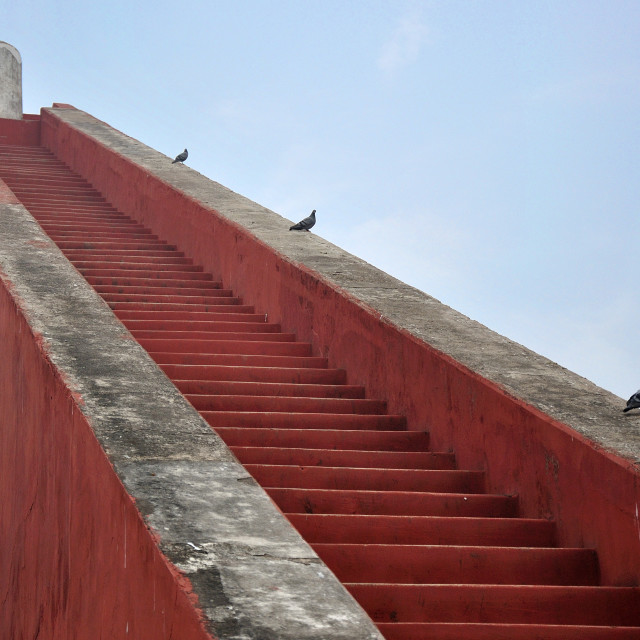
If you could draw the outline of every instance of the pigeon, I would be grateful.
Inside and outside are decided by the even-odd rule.
[[[316,224],[316,219],[315,215],[317,211],[314,209],[309,216],[305,218],[296,224],[291,226],[289,230],[297,230],[308,231]]]
[[[172,164],[175,163],[184,163],[184,162],[188,157],[188,152],[186,148],[185,148],[183,152],[177,155]]]
[[[627,412],[631,410],[636,408],[640,408],[640,389],[635,394],[631,396],[627,402],[626,408],[623,409],[623,412]]]

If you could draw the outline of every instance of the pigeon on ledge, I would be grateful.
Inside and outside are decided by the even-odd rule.
[[[184,163],[184,162],[188,157],[188,152],[186,148],[185,148],[183,152],[177,155],[172,164],[175,163]]]
[[[635,394],[631,396],[627,402],[626,408],[622,412],[627,412],[631,410],[636,408],[640,408],[640,389]]]
[[[305,218],[296,224],[291,226],[289,230],[297,230],[308,231],[316,224],[316,219],[315,215],[317,211],[314,209],[309,216]]]

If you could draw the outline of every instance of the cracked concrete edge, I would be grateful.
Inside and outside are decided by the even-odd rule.
[[[396,328],[429,345],[498,387],[502,391],[576,431],[602,448],[635,464],[640,465],[640,416],[622,413],[624,400],[588,380],[456,311],[425,293],[400,281],[336,246],[314,233],[294,234],[284,232],[292,222],[204,176],[187,166],[180,166],[178,171],[167,161],[168,157],[78,109],[55,110],[58,117],[144,169],[157,178],[248,231],[286,260],[303,265],[331,286],[343,289],[359,304],[385,319]]]
[[[71,264],[21,204],[0,204],[0,274],[36,335],[41,334],[48,358],[64,378],[120,479],[156,537],[165,556],[189,578],[214,636],[226,640],[320,640],[328,637],[346,640],[382,640],[372,621],[294,529],[236,458],[122,325],[109,308]]]

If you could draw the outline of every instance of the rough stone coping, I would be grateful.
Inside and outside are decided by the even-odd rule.
[[[153,175],[246,229],[286,259],[305,265],[326,281],[345,290],[362,304],[400,329],[406,331],[501,387],[505,391],[573,429],[602,447],[635,463],[640,464],[640,415],[621,413],[625,403],[622,399],[548,359],[470,319],[423,292],[400,281],[313,233],[288,233],[291,221],[213,181],[187,166],[171,165],[166,156],[77,109],[54,109],[56,116],[142,167]]]
[[[6,201],[0,204],[0,277],[6,280],[34,332],[42,335],[48,356],[67,382],[116,471],[150,527],[159,535],[161,551],[188,577],[216,636],[225,640],[325,640],[329,637],[344,640],[382,640],[372,621],[291,525],[219,438],[123,326],[110,309],[48,237],[24,207]]]

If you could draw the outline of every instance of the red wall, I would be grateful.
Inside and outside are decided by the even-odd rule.
[[[460,468],[487,469],[489,491],[520,494],[522,515],[548,517],[557,520],[560,545],[595,547],[599,553],[603,584],[640,585],[640,528],[636,510],[640,500],[638,472],[628,461],[609,453],[504,391],[406,332],[393,327],[361,303],[299,264],[292,263],[238,226],[149,174],[146,170],[63,123],[51,110],[42,112],[42,142],[78,172],[87,178],[117,206],[187,253],[262,312],[268,312],[270,320],[281,323],[285,331],[295,331],[301,339],[311,341],[317,353],[328,356],[331,366],[347,368],[350,383],[366,384],[369,396],[388,400],[390,412],[406,414],[411,429],[429,429],[434,450],[455,449]]]
[[[130,638],[156,640],[172,637],[179,626],[181,638],[192,640],[211,639],[202,626],[196,609],[161,555],[134,504],[117,477],[72,394],[54,365],[50,362],[42,337],[33,333],[11,291],[12,285],[0,272],[0,417],[0,545],[0,639],[39,638],[67,640],[71,638]]]
[[[24,119],[20,120],[0,118],[0,144],[4,144],[26,146],[38,146],[40,143],[40,117],[31,115],[25,114]]]

